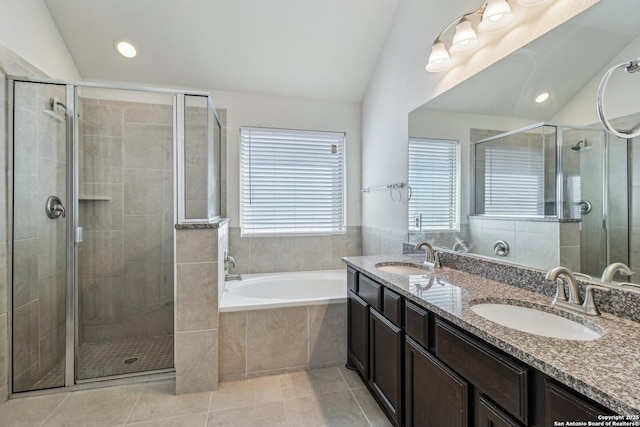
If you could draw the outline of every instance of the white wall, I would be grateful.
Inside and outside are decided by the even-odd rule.
[[[461,142],[461,223],[468,223],[470,195],[470,175],[471,171],[470,158],[471,149],[470,144],[470,129],[481,129],[503,131],[514,130],[536,123],[530,119],[523,119],[511,117],[455,113],[423,109],[413,111],[409,116],[408,137],[417,137],[456,140]],[[404,230],[408,228],[406,215],[405,217]]]
[[[0,0],[0,44],[3,45],[53,78],[75,80],[80,80],[81,76],[58,30],[53,21],[43,0]]]
[[[461,82],[599,1],[593,0],[557,1],[527,10],[525,14],[518,14],[518,20],[509,32],[496,35],[476,53],[459,61],[458,66],[445,73],[431,74],[424,71],[430,48],[430,42],[456,15],[450,10],[433,8],[433,3],[420,0],[404,0],[400,4],[387,40],[363,101],[363,125],[362,186],[376,186],[407,180],[407,163],[408,113],[448,89]],[[396,205],[389,203],[387,194],[372,193],[363,197],[363,226],[402,232],[406,230],[407,204],[403,203]],[[454,1],[459,16],[468,11],[469,1]]]
[[[240,126],[276,127],[296,129],[346,132],[346,141],[347,225],[361,225],[361,167],[361,104],[351,102],[337,102],[223,91],[212,90],[212,98],[216,108],[227,109],[227,213],[230,219],[230,227],[239,227],[239,130]]]
[[[613,58],[602,70],[598,72],[588,84],[561,110],[551,120],[556,123],[578,125],[587,125],[599,122],[596,107],[597,92],[600,81],[606,72],[613,66],[638,58],[640,50],[640,36],[631,42],[617,54]],[[605,100],[605,113],[609,120],[638,113],[640,109],[638,102],[640,98],[640,80],[637,73],[629,74],[622,69],[615,71],[606,87]]]

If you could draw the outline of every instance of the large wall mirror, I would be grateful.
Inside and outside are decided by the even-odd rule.
[[[609,263],[622,262],[640,271],[640,139],[621,139],[606,132],[598,120],[596,105],[598,84],[610,67],[640,57],[640,28],[637,24],[640,8],[638,0],[605,0],[409,114],[409,182],[413,191],[407,219],[410,244],[425,239],[438,246],[495,258],[545,270],[560,264],[598,279]],[[619,70],[611,76],[605,99],[606,116],[620,129],[631,129],[640,124],[640,73],[629,73]],[[616,276],[616,280],[640,282],[640,274],[629,277]],[[547,101],[536,103],[536,97],[545,92],[550,93]]]

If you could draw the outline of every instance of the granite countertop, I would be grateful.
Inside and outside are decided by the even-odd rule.
[[[640,414],[640,324],[605,313],[600,316],[588,316],[574,313],[551,305],[550,298],[536,293],[448,268],[437,269],[422,276],[407,276],[387,273],[377,269],[374,264],[385,262],[402,262],[412,264],[422,264],[424,255],[389,255],[382,256],[347,257],[342,258],[348,265],[369,276],[456,325],[497,347],[516,358],[622,415]],[[579,322],[602,334],[601,338],[591,341],[578,341],[549,338],[522,332],[493,323],[474,313],[469,307],[479,303],[509,303],[555,313]]]

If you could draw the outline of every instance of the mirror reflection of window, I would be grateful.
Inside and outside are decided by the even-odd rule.
[[[460,231],[460,141],[450,140],[415,138],[410,138],[408,148],[409,163],[408,168],[408,182],[411,189],[411,197],[408,203],[409,219],[409,231]]]
[[[484,160],[485,164],[484,182],[485,186],[484,202],[486,215],[529,216],[544,216],[544,157],[541,146],[536,147],[531,145],[520,146],[516,145],[506,146],[502,145],[494,146],[486,147]]]

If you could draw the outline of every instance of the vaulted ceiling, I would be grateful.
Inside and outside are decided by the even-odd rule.
[[[205,89],[215,89],[361,102],[391,25],[399,0],[326,0],[320,1],[274,0],[44,0],[83,78],[91,80],[108,80]],[[123,59],[114,50],[115,39],[128,39],[138,47],[139,56],[132,60]]]

